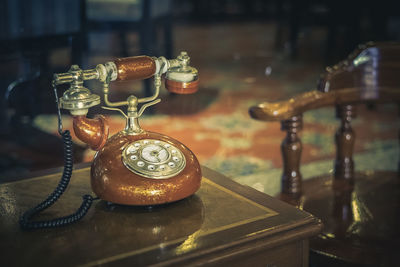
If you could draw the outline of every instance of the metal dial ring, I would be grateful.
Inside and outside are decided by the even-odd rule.
[[[166,179],[174,176],[180,173],[186,167],[186,161],[182,153],[178,148],[171,144],[157,139],[142,139],[131,143],[127,146],[125,148],[122,153],[122,159],[125,166],[131,171],[143,177],[154,179]]]

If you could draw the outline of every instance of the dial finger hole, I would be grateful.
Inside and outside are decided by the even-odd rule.
[[[134,147],[129,147],[128,152],[128,153],[133,154],[137,152],[137,149]]]
[[[174,162],[169,162],[168,165],[169,167],[174,168],[176,166]]]

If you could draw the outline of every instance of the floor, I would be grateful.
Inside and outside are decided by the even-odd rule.
[[[249,107],[262,101],[277,101],[314,88],[326,64],[324,51],[326,34],[323,28],[311,29],[302,33],[299,40],[298,56],[296,60],[290,59],[284,45],[275,49],[275,24],[270,22],[250,21],[241,23],[225,22],[209,24],[179,24],[174,27],[174,54],[184,50],[190,55],[192,65],[199,70],[201,83],[199,91],[193,95],[172,96],[163,91],[161,95],[162,102],[141,118],[142,128],[168,135],[179,140],[190,148],[197,156],[201,164],[217,170],[239,182],[273,195],[279,191],[281,170],[280,144],[284,136],[279,122],[266,123],[252,120],[248,114]],[[0,140],[0,180],[17,174],[21,176],[33,171],[62,165],[62,145],[57,133],[57,125],[52,90],[47,82],[47,87],[41,88],[45,105],[32,119],[25,117],[14,126],[3,130]],[[374,112],[363,106],[358,109],[359,118],[352,123],[357,133],[355,152],[356,169],[375,167],[393,170],[397,168],[398,154],[398,128],[397,106],[378,106]],[[301,135],[303,144],[302,173],[305,178],[331,171],[335,151],[333,136],[338,124],[333,109],[325,108],[304,114],[304,129]],[[91,37],[91,50],[83,66],[89,68],[119,56],[119,41],[115,36],[98,34]],[[142,85],[139,81],[113,85],[111,97],[116,100],[124,100],[130,94],[140,95]],[[53,53],[50,62],[58,72],[67,71],[69,66],[68,50],[60,49]],[[75,162],[91,161],[94,152],[75,139]],[[124,127],[124,119],[115,112],[107,112],[111,123],[111,134],[116,133]],[[131,43],[131,55],[137,55],[137,36],[131,35],[128,39]],[[63,123],[65,128],[71,128],[71,120],[65,112]],[[99,93],[99,84],[89,83],[90,89]],[[17,112],[10,104],[9,114]],[[98,107],[90,113],[102,112]],[[377,114],[384,114],[380,119]]]

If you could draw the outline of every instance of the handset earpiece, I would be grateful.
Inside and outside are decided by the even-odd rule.
[[[197,71],[194,67],[186,67],[185,69],[181,68],[174,68],[166,73],[165,80],[165,88],[169,91],[173,93],[182,94],[191,94],[197,92],[199,85],[199,81]]]
[[[191,94],[197,92],[199,85],[198,71],[193,67],[189,66],[190,59],[186,52],[181,52],[177,59],[182,63],[177,66],[169,68],[166,73],[165,78],[165,88],[169,91],[173,93],[180,94]]]

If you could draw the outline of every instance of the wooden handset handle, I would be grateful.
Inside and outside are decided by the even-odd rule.
[[[116,81],[135,80],[139,80],[146,79],[151,77],[155,74],[156,70],[156,64],[154,59],[148,56],[135,56],[134,57],[118,58],[114,62],[116,66],[118,75]]]
[[[117,69],[117,75],[116,81],[135,80],[140,80],[152,77],[157,72],[157,66],[155,60],[148,56],[134,56],[136,57],[119,58],[113,61]],[[169,91],[178,94],[191,94],[197,92],[199,85],[197,70],[189,66],[179,67],[173,67],[168,70],[165,76],[165,88]]]

